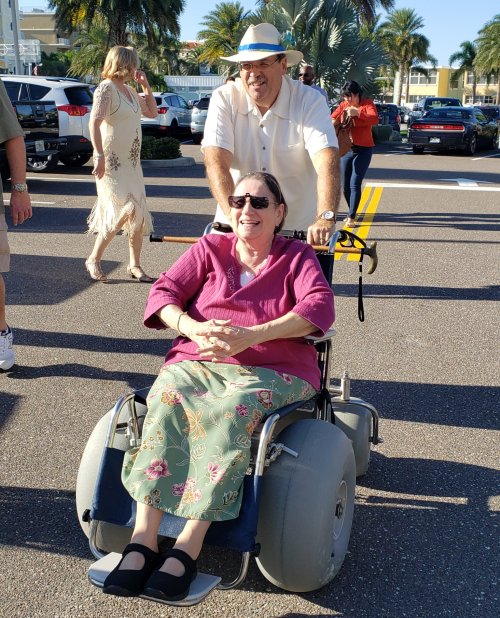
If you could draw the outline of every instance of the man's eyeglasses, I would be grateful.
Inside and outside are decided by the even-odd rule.
[[[264,60],[257,62],[241,62],[237,64],[240,70],[247,72],[254,70],[258,71],[260,70],[264,71],[268,69],[283,57],[278,56],[273,60]]]
[[[270,202],[267,197],[253,196],[247,192],[244,196],[228,196],[228,202],[230,207],[236,209],[241,209],[245,206],[247,198],[249,199],[251,206],[255,209],[263,209],[268,208]]]
[[[299,73],[299,77],[313,77],[312,74],[306,73]]]

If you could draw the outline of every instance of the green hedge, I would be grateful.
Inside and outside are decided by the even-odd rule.
[[[157,138],[150,136],[144,136],[142,141],[141,156],[142,161],[143,160],[174,159],[181,157],[180,141],[170,137]]]

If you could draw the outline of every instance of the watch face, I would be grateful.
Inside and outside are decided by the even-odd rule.
[[[27,191],[27,184],[25,183],[16,183],[12,185],[12,187],[13,189],[18,192],[23,192]]]
[[[323,219],[330,220],[334,219],[335,215],[336,214],[332,211],[324,211],[321,216]]]

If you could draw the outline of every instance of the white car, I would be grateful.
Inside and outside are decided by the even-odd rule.
[[[156,137],[175,136],[180,132],[189,132],[191,123],[191,108],[183,97],[173,93],[163,92],[153,92],[158,108],[158,116],[155,118],[147,118],[142,115],[141,122],[143,135],[152,135]]]
[[[27,167],[29,171],[44,171],[52,168],[57,165],[58,160],[70,167],[78,167],[84,165],[91,158],[93,149],[90,139],[89,126],[90,112],[92,108],[93,96],[89,85],[70,78],[17,75],[0,75],[11,101],[54,101],[58,109],[59,136],[67,138],[67,146],[58,158],[40,159],[28,159]]]
[[[210,99],[210,97],[203,97],[194,103],[191,114],[191,133],[194,144],[200,144],[204,134],[204,130]]]

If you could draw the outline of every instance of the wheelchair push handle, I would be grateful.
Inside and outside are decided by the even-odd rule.
[[[368,256],[370,259],[370,265],[368,270],[368,274],[372,274],[376,269],[378,264],[377,245],[376,240],[368,246],[358,237],[350,232],[347,233],[343,231],[344,239],[348,236],[357,239],[361,241],[362,247],[335,245],[334,253],[349,254],[353,254],[361,256]],[[150,234],[150,242],[173,242],[187,244],[193,244],[200,239],[197,237],[189,237],[160,235]],[[232,231],[230,226],[219,222],[215,222],[209,225],[211,230],[227,233]],[[312,245],[313,249],[318,252],[323,252],[332,253],[331,247],[326,245]],[[208,233],[206,229],[205,233]],[[343,241],[341,236],[341,242]]]

